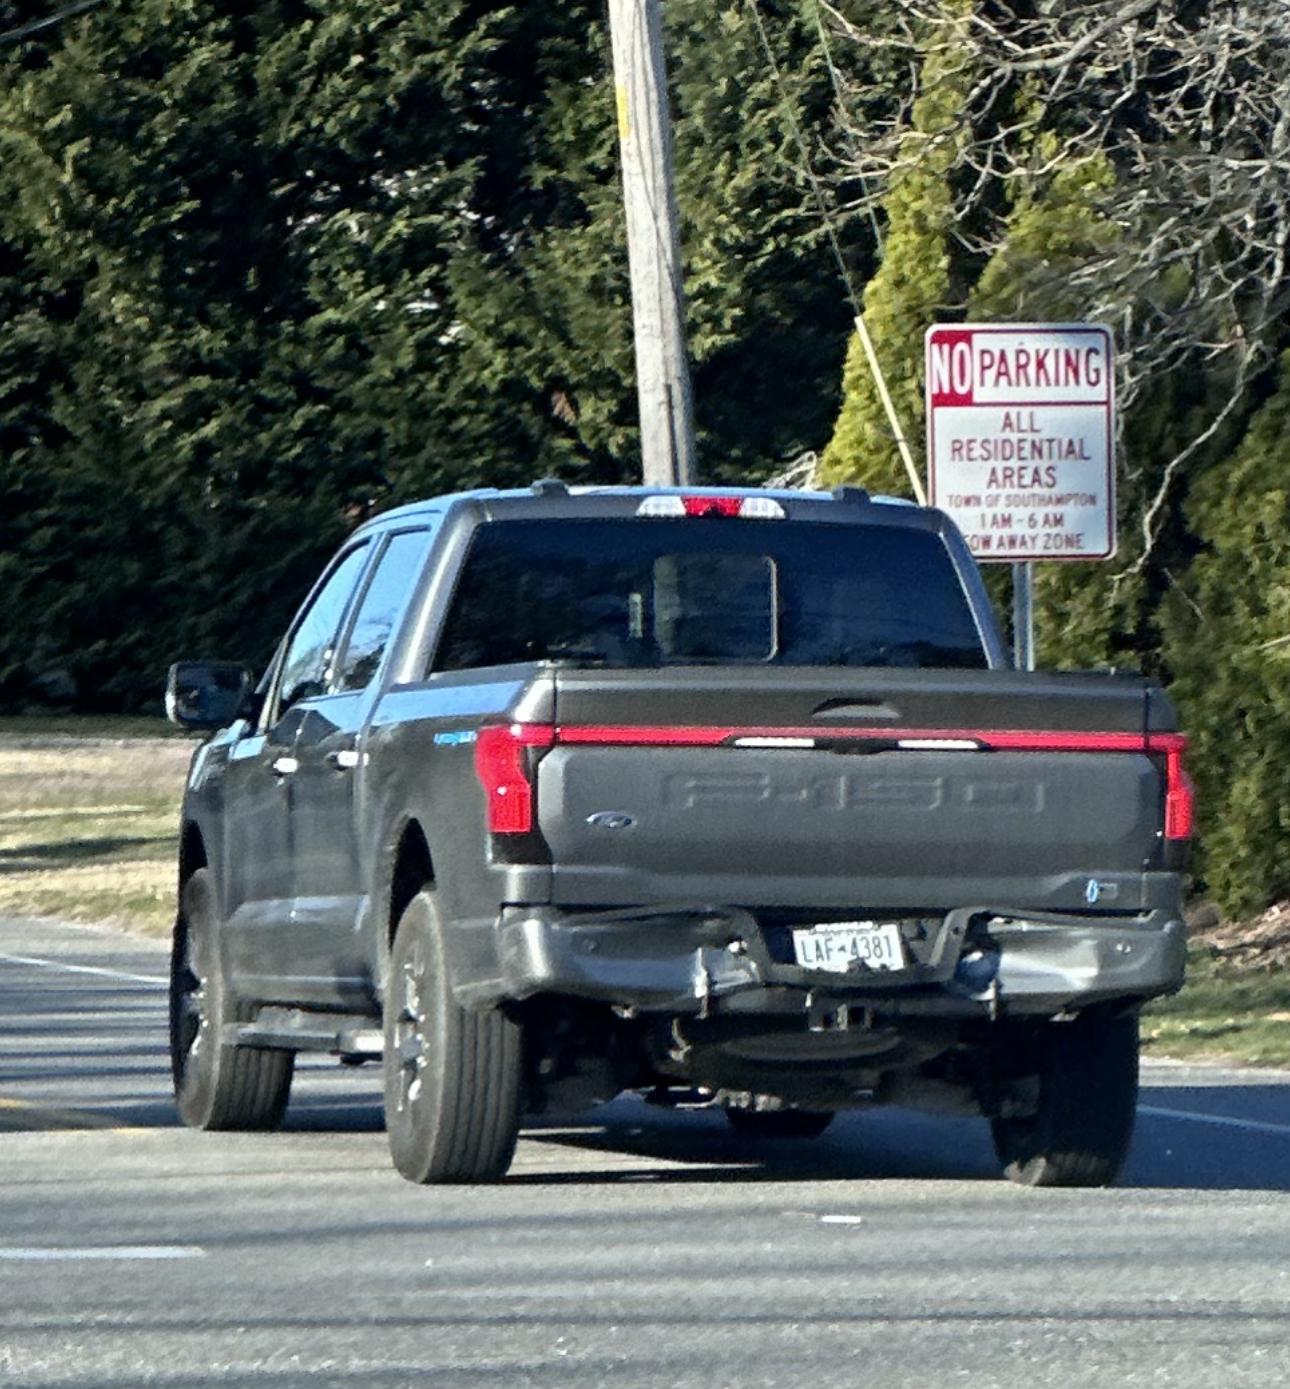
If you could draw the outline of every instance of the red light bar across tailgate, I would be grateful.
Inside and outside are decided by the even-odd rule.
[[[894,742],[899,741],[969,745],[976,750],[1068,751],[1182,754],[1188,744],[1184,735],[1171,733],[1147,734],[1108,732],[1070,732],[1066,731],[929,729],[864,726],[662,726],[640,725],[560,725],[553,730],[556,744],[667,746],[717,746],[743,738],[813,740],[819,744],[860,741]]]
[[[635,747],[709,747],[749,745],[762,748],[825,748],[834,743],[874,742],[941,751],[993,751],[1123,753],[1164,756],[1166,780],[1164,837],[1173,841],[1191,838],[1194,818],[1194,789],[1182,763],[1188,740],[1183,734],[1040,730],[878,728],[871,726],[743,726],[545,725],[516,723],[481,728],[476,749],[476,766],[488,800],[490,830],[495,833],[527,833],[533,825],[532,787],[525,757],[525,748],[563,745]]]

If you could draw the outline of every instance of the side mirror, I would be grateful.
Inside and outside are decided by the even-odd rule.
[[[169,667],[165,696],[166,716],[172,722],[184,728],[212,730],[224,727],[241,717],[254,717],[254,674],[246,667],[230,662],[178,662]]]

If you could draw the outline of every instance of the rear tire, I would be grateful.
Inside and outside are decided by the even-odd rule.
[[[384,1011],[384,1078],[387,1136],[395,1167],[406,1179],[419,1184],[487,1182],[500,1179],[509,1167],[518,1137],[522,1073],[522,1028],[498,1009],[471,1012],[457,1004],[450,987],[442,927],[431,890],[423,890],[404,910],[396,930]]]
[[[1007,1178],[1019,1184],[1038,1187],[1101,1187],[1110,1185],[1119,1174],[1131,1145],[1137,1101],[1139,1052],[1138,1017],[1088,1013],[1069,1023],[1044,1023],[1035,1045],[1039,1085],[1038,1108],[1032,1116],[995,1119],[992,1123],[994,1146]]]
[[[831,1112],[792,1109],[770,1110],[751,1110],[732,1108],[725,1111],[727,1121],[735,1132],[743,1136],[758,1139],[814,1139],[822,1135],[832,1122],[834,1116]]]
[[[293,1051],[240,1048],[223,1042],[226,1025],[241,1021],[227,985],[218,948],[219,919],[214,884],[209,868],[200,868],[183,885],[180,910],[173,937],[170,977],[170,1051],[176,1104],[185,1125],[204,1130],[270,1131],[280,1125],[289,1097],[294,1065]]]

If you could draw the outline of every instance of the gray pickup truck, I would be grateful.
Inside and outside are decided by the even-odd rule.
[[[494,1180],[506,1173],[524,1114],[575,1110],[632,1090],[659,1104],[712,1104],[748,1142],[818,1136],[839,1109],[888,1102],[985,1115],[1006,1174],[1028,1185],[1096,1185],[1114,1180],[1129,1147],[1136,1101],[1139,1005],[1179,988],[1185,967],[1181,887],[1193,802],[1173,710],[1157,684],[1130,675],[1024,673],[1010,668],[978,571],[945,515],[843,489],[828,494],[725,490],[570,489],[547,481],[524,491],[461,493],[398,509],[357,529],[319,579],[260,682],[228,663],[184,662],[171,669],[166,702],[176,722],[219,730],[195,753],[184,803],[171,995],[171,1045],[178,1109],[202,1129],[270,1129],[282,1119],[298,1050],[383,1062],[388,1139],[397,1170],[416,1183]]]

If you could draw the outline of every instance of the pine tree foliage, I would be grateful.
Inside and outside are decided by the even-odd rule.
[[[921,334],[936,320],[1106,321],[1118,338],[1120,552],[1107,565],[1040,566],[1040,654],[1048,663],[1076,665],[1095,660],[1159,669],[1160,603],[1192,552],[1183,509],[1188,480],[1225,455],[1248,413],[1252,387],[1286,336],[1285,210],[1290,178],[1290,80],[1283,6],[1276,0],[1197,6],[1092,0],[1081,6],[1036,6],[1011,2],[966,8],[957,0],[892,0],[888,27],[874,34],[832,9],[842,41],[887,51],[913,65],[914,86],[876,85],[870,67],[846,93],[847,104],[871,135],[838,154],[867,192],[865,202],[892,224],[887,263],[865,291],[878,349],[903,414],[921,423]],[[872,459],[887,432],[858,344],[852,344],[846,371],[847,397],[823,471],[834,478],[842,443]],[[909,257],[897,256],[897,236],[912,188],[931,190],[919,206],[935,208],[930,231]],[[890,314],[889,263],[941,285],[941,295],[906,295]],[[947,93],[951,136],[938,143],[917,138],[927,128],[924,104],[939,86]],[[884,468],[863,474],[885,487],[900,481],[888,446]]]
[[[965,132],[959,116],[973,77],[959,41],[972,5],[961,3],[950,7],[925,33],[919,95],[913,102],[909,128],[902,138],[904,167],[891,181],[882,206],[887,224],[881,266],[865,287],[862,310],[902,428],[918,458],[923,454],[923,347],[925,333],[953,300],[952,245],[956,212],[949,179],[962,157]],[[859,334],[851,338],[843,374],[843,404],[822,462],[821,475],[828,483],[856,482],[882,494],[908,495],[911,488]]]
[[[1033,136],[1027,179],[1009,191],[1013,199],[1002,238],[972,288],[965,316],[972,322],[1080,321],[1087,308],[1074,283],[1074,272],[1092,255],[1104,254],[1119,234],[1100,201],[1115,184],[1115,171],[1107,155],[1063,161],[1060,141],[1054,132],[1040,129]],[[1136,639],[1143,624],[1142,585],[1126,583],[1104,564],[1040,564],[1035,566],[1035,632],[1038,663],[1043,667],[1136,664]],[[1121,483],[1117,499],[1121,518],[1133,518],[1143,505],[1141,489]],[[1030,102],[1024,88],[1015,105],[1022,112]]]
[[[1175,674],[1173,689],[1195,744],[1192,758],[1205,851],[1202,870],[1213,893],[1231,913],[1249,914],[1290,893],[1290,755],[1290,477],[1285,464],[1290,437],[1290,353],[1285,354],[1274,393],[1260,409],[1232,457],[1209,472],[1194,488],[1188,514],[1202,546],[1182,588],[1170,601],[1166,655]]]
[[[0,51],[0,421],[3,570],[18,617],[0,635],[0,696],[19,700],[73,680],[89,706],[124,707],[153,694],[170,659],[207,654],[263,661],[325,553],[364,515],[417,495],[558,473],[573,481],[629,481],[638,471],[629,297],[608,38],[602,9],[584,0],[553,8],[489,0],[270,0],[262,4],[140,0],[73,18],[36,42]],[[708,477],[762,475],[822,436],[833,410],[847,317],[791,147],[784,97],[757,50],[745,7],[678,0],[668,5],[703,465]],[[831,87],[803,19],[790,9],[769,25],[799,110],[827,110]]]
[[[791,126],[792,114],[815,125],[826,119],[832,92],[814,32],[804,17],[789,12],[766,25],[788,90],[774,80],[744,0],[670,0],[666,14],[690,349],[693,362],[701,475],[709,479],[765,475],[782,460],[817,444],[837,405],[836,368],[847,321],[844,293],[831,264]],[[454,281],[473,375],[511,400],[532,447],[531,469],[594,480],[635,475],[636,433],[630,299],[608,37],[598,6],[581,3],[562,8],[558,21],[543,19],[546,45],[523,50],[539,79],[525,88],[528,104],[507,122],[525,133],[531,194],[499,210],[499,234],[459,260]]]

